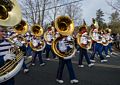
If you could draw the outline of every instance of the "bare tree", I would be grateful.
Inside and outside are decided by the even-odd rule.
[[[47,10],[48,15],[46,15],[50,18],[50,22],[55,20],[57,15],[58,15],[58,13],[60,10],[61,9],[57,7],[60,3],[61,0],[51,0],[51,4],[52,2],[51,7],[55,7],[49,10]]]
[[[76,23],[78,23],[80,21],[81,15],[81,5],[80,3],[74,4],[73,3],[71,4],[68,3],[73,1],[75,0],[68,0],[69,2],[64,1],[66,0],[21,0],[19,1],[20,3],[22,8],[23,16],[27,21],[28,23],[33,24],[42,24],[40,25],[44,26],[52,21],[56,20],[54,19],[59,15],[67,15],[71,17],[75,22]],[[78,2],[80,1],[82,0],[78,0]],[[75,1],[74,3],[76,3]]]
[[[35,24],[39,24],[43,25],[44,20],[45,10],[47,6],[49,0],[33,0],[35,1],[31,0],[23,0],[20,2],[21,4],[23,15],[24,18],[27,19],[28,23]]]
[[[106,1],[108,5],[112,7],[114,9],[120,12],[120,0],[108,0]]]
[[[71,4],[68,4],[65,9],[65,14],[67,15],[72,19],[73,19],[76,26],[80,25],[81,21],[82,13],[81,5],[82,7],[81,3],[75,3]]]

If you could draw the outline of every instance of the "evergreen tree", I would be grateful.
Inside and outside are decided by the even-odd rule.
[[[112,30],[113,33],[118,33],[119,32],[120,34],[120,17],[118,16],[120,16],[118,12],[116,10],[114,13],[113,12],[109,18],[110,18],[109,26]]]
[[[105,24],[104,21],[104,17],[103,19],[104,15],[104,14],[102,10],[100,9],[99,8],[96,12],[96,21],[97,21],[100,28],[103,28]]]

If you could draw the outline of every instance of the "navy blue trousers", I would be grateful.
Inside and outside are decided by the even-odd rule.
[[[103,50],[105,53],[105,55],[108,55],[108,44],[107,46],[103,46]]]
[[[79,59],[79,60],[78,64],[81,65],[82,65],[83,58],[84,56],[88,64],[92,63],[90,61],[90,57],[89,59],[88,53],[86,49],[80,48]]]
[[[28,47],[26,47],[26,56],[31,56],[32,54],[32,49],[28,44]]]
[[[39,59],[39,63],[42,64],[43,63],[42,54],[41,56],[42,52],[43,51],[33,51],[32,54],[33,59],[32,63],[35,63],[36,57],[40,58]]]
[[[94,60],[95,54],[98,53],[100,57],[101,60],[105,59],[104,58],[102,54],[103,49],[103,45],[99,43],[94,43],[93,48],[93,53],[91,55],[90,59],[93,60]]]
[[[53,58],[56,58],[56,56],[51,47],[52,46],[47,44],[45,50],[46,48],[46,58],[50,58],[49,57],[50,50],[52,52]]]
[[[59,64],[57,72],[57,77],[56,78],[60,80],[62,79],[62,76],[65,64],[66,64],[67,68],[69,72],[70,80],[75,79],[76,79],[75,75],[72,64],[71,59],[65,59],[67,60],[60,58],[59,59]]]

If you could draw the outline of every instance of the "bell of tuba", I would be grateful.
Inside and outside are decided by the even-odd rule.
[[[14,26],[20,22],[22,17],[22,16],[21,10],[16,0],[0,0],[0,25],[3,26]]]
[[[74,30],[74,26],[73,22],[69,17],[65,16],[59,16],[55,21],[55,27],[57,31],[61,34],[59,37],[54,40],[53,40],[52,44],[52,48],[55,54],[59,56],[58,57],[65,59],[69,59],[73,57],[76,51],[74,40],[72,36],[71,36]],[[61,51],[59,47],[61,46],[59,46],[61,41],[62,41],[66,44],[64,45],[69,47],[67,48],[71,48],[64,51]]]
[[[34,37],[34,39],[35,37],[37,41],[40,41],[36,43],[38,43],[38,45],[36,46],[34,46],[34,42],[32,40],[30,43],[30,47],[35,51],[41,51],[45,48],[46,44],[45,41],[40,38],[43,34],[43,28],[39,25],[35,24],[37,25],[33,25],[31,28],[31,31]]]
[[[55,21],[55,27],[58,32],[63,35],[68,36],[66,35],[71,35],[73,33],[74,29],[74,24],[72,20],[67,16],[59,16]]]
[[[25,32],[26,34],[28,30],[28,26],[27,22],[26,22],[23,20],[21,20],[19,24],[15,25],[13,28],[16,33],[19,34],[25,35]]]
[[[25,34],[28,30],[28,25],[24,20],[20,20],[22,21],[18,24],[14,26],[13,27],[14,31],[16,34],[12,36],[11,36],[8,38],[6,39],[8,40],[12,43],[15,43],[17,41],[15,40],[19,38],[20,39],[21,37],[21,41],[25,43],[27,43],[26,39],[22,36],[25,35]]]

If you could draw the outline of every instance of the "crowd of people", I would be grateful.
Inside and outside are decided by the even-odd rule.
[[[75,46],[77,50],[76,52],[80,52],[79,53],[78,67],[84,67],[83,63],[83,58],[84,56],[88,64],[88,67],[90,67],[94,66],[95,62],[95,55],[98,55],[100,58],[100,63],[107,62],[106,57],[110,57],[112,54],[112,44],[116,44],[118,48],[119,39],[118,40],[119,35],[118,33],[117,36],[118,41],[116,40],[117,41],[113,43],[114,40],[111,35],[111,30],[107,28],[108,29],[103,30],[99,30],[94,24],[91,25],[90,38],[88,35],[87,27],[84,25],[82,25],[79,29],[79,33],[78,31],[77,35],[67,36],[65,37],[60,34],[55,28],[52,21],[52,24],[48,27],[46,33],[45,31],[44,36],[36,36],[29,32],[28,32],[24,35],[19,34],[12,29],[11,31],[7,32],[4,31],[2,27],[1,26],[0,36],[1,34],[0,45],[0,56],[4,56],[2,57],[4,58],[0,57],[2,62],[3,62],[2,59],[6,61],[8,58],[8,60],[12,60],[13,57],[5,55],[6,54],[2,55],[3,51],[8,51],[8,49],[4,48],[7,50],[3,50],[3,46],[8,46],[6,43],[3,45],[4,40],[5,41],[9,42],[6,40],[11,38],[15,45],[19,47],[19,49],[23,51],[26,59],[28,58],[32,58],[31,65],[31,66],[35,66],[36,62],[36,57],[38,57],[40,66],[44,66],[50,59],[49,54],[50,56],[50,52],[52,53],[53,59],[59,59],[59,63],[56,80],[58,83],[62,83],[64,82],[62,79],[62,75],[64,67],[65,63],[66,64],[69,72],[71,83],[78,83],[78,81],[75,75],[73,66],[71,61],[72,57],[68,57],[68,59],[64,54],[62,57],[55,53],[55,52],[53,49],[53,48],[52,44],[54,40],[60,37],[63,37],[63,39],[59,41],[58,46],[56,47],[61,53],[66,54],[66,52],[72,49],[73,47],[69,42],[69,41],[73,41],[76,45]],[[29,72],[29,67],[26,66],[25,60],[24,59],[23,66],[22,65],[24,74],[25,73]],[[5,85],[13,85],[14,81],[13,83],[14,78],[12,78],[12,83],[11,80],[6,81],[10,83],[8,84],[5,82]],[[44,47],[42,43],[43,40],[46,45]],[[44,59],[43,58],[43,53],[47,54],[46,55]],[[89,55],[88,54],[90,50],[92,53],[93,54]],[[41,51],[39,47],[39,46],[43,46]],[[33,46],[32,48],[31,46],[31,42]],[[104,52],[105,56],[103,54]],[[4,85],[4,84],[0,84],[3,85]],[[74,56],[73,54],[72,56]],[[46,59],[47,61],[45,61]],[[37,49],[34,49],[35,48]]]
[[[52,21],[51,25],[47,27],[47,29],[45,33],[40,25],[33,25],[28,31],[28,28],[27,23],[23,20],[21,18],[21,12],[16,0],[2,0],[2,2],[0,2],[0,10],[1,8],[0,17],[0,85],[15,85],[15,81],[14,78],[17,73],[23,68],[23,73],[28,73],[29,71],[29,67],[27,67],[26,62],[26,61],[31,59],[32,60],[28,62],[32,65],[30,66],[35,66],[36,64],[36,59],[38,56],[40,66],[44,66],[51,58],[59,60],[57,72],[56,79],[55,81],[61,84],[65,82],[64,81],[62,77],[63,73],[64,67],[66,64],[69,73],[70,79],[70,83],[75,84],[79,82],[74,71],[74,68],[72,64],[72,57],[79,51],[78,67],[82,68],[84,67],[83,60],[84,56],[87,62],[88,66],[89,67],[93,67],[96,61],[95,56],[97,54],[101,63],[105,63],[108,61],[107,59],[109,56],[110,58],[113,53],[112,47],[114,44],[117,49],[120,49],[120,36],[118,32],[117,35],[112,36],[112,30],[108,28],[102,29],[94,22],[91,24],[90,31],[88,32],[86,24],[81,25],[78,29],[79,29],[77,33],[73,35],[74,29],[74,24],[72,20],[67,16],[60,16],[54,21]],[[43,58],[43,53],[45,53],[45,61]],[[51,51],[52,57],[49,56]],[[91,54],[89,55],[90,50]]]

